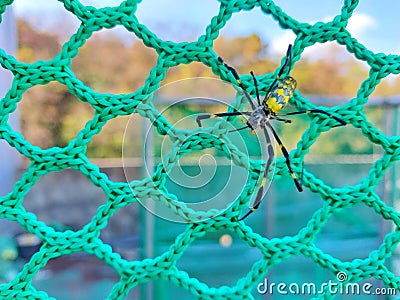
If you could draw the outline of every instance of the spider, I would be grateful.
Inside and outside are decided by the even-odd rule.
[[[238,84],[252,108],[252,111],[239,111],[199,115],[196,120],[200,128],[202,126],[201,121],[205,119],[219,117],[226,117],[243,115],[247,116],[246,126],[237,130],[250,128],[254,135],[256,128],[262,128],[266,139],[268,158],[262,181],[254,202],[250,207],[247,213],[242,216],[239,221],[244,219],[258,209],[262,200],[264,188],[273,158],[273,147],[268,133],[268,129],[271,131],[284,157],[286,165],[298,191],[302,193],[303,189],[301,180],[302,176],[298,179],[292,169],[289,154],[278,135],[272,126],[270,120],[280,121],[286,123],[291,123],[290,119],[280,118],[283,116],[288,116],[313,113],[318,114],[323,114],[337,121],[339,124],[333,127],[346,125],[346,122],[335,116],[321,109],[314,109],[290,112],[285,114],[278,114],[288,103],[296,89],[297,83],[295,79],[288,75],[282,78],[281,77],[287,67],[289,68],[287,73],[290,74],[292,63],[292,45],[289,43],[284,63],[281,67],[276,77],[267,91],[263,100],[261,101],[256,77],[252,70],[250,73],[253,80],[256,93],[257,107],[253,102],[251,97],[244,87],[242,82],[236,70],[224,62],[222,58],[218,56],[218,60],[232,73]]]

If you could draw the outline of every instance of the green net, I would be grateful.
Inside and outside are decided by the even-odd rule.
[[[51,259],[77,252],[90,253],[114,268],[120,278],[109,294],[108,299],[121,299],[135,286],[159,279],[170,282],[203,299],[251,299],[258,283],[263,281],[270,268],[293,256],[299,255],[307,257],[316,264],[331,271],[335,275],[340,272],[347,274],[347,281],[355,283],[371,278],[379,279],[388,287],[400,289],[400,279],[384,265],[392,255],[400,240],[399,225],[399,213],[380,198],[375,190],[389,169],[400,157],[399,136],[387,136],[369,122],[363,110],[375,88],[383,78],[400,72],[400,60],[398,56],[372,52],[354,38],[345,28],[359,1],[344,1],[340,14],[328,22],[304,23],[292,18],[272,1],[221,0],[218,14],[212,18],[203,35],[193,42],[175,43],[161,39],[136,18],[137,1],[128,0],[115,7],[96,8],[82,5],[78,0],[64,0],[64,7],[81,21],[81,25],[63,46],[61,50],[52,60],[24,63],[0,49],[1,66],[14,74],[11,88],[0,103],[0,137],[30,161],[30,165],[15,184],[12,191],[0,199],[0,217],[18,222],[21,226],[42,240],[43,245],[11,282],[0,285],[0,294],[3,299],[49,299],[45,292],[36,290],[32,283],[33,278]],[[297,37],[293,46],[293,63],[297,62],[305,49],[315,44],[333,41],[345,46],[347,51],[369,66],[369,76],[361,85],[355,98],[329,110],[360,131],[372,143],[384,149],[382,157],[373,163],[370,173],[357,184],[340,188],[332,188],[305,170],[303,181],[306,188],[319,195],[324,201],[323,206],[315,212],[309,222],[294,235],[270,239],[257,234],[246,223],[235,221],[247,207],[257,188],[263,164],[251,161],[248,165],[249,179],[242,192],[228,209],[217,213],[213,210],[204,212],[194,211],[168,193],[164,186],[171,167],[182,156],[192,151],[213,148],[228,152],[229,139],[223,140],[216,138],[226,131],[222,122],[205,132],[201,129],[190,132],[174,128],[153,105],[151,95],[161,86],[169,68],[198,61],[210,68],[216,76],[234,83],[232,75],[218,60],[212,44],[234,13],[259,7],[267,18],[273,18],[282,28],[292,31]],[[104,94],[94,91],[77,78],[70,68],[72,60],[95,31],[111,28],[120,24],[157,52],[157,64],[149,73],[143,86],[129,94]],[[130,182],[112,182],[86,155],[87,145],[110,119],[134,113],[150,120],[160,135],[168,135],[180,150],[169,155],[166,167],[161,163],[150,177]],[[54,81],[65,85],[71,93],[94,108],[96,114],[67,146],[44,149],[34,146],[11,127],[8,121],[10,114],[14,112],[25,91],[36,85],[45,85]],[[123,207],[148,198],[159,201],[185,220],[200,220],[189,223],[166,252],[154,258],[132,261],[124,259],[99,237],[114,213]],[[24,197],[41,177],[69,168],[79,171],[107,194],[107,201],[81,230],[59,232],[38,219],[24,208]],[[249,272],[233,286],[210,287],[177,267],[177,262],[191,244],[208,233],[228,229],[252,247],[257,247],[262,254],[262,258],[253,264]],[[395,229],[384,237],[380,246],[365,258],[343,261],[323,252],[313,241],[333,214],[356,205],[365,205],[395,225]],[[337,124],[328,118],[312,115],[312,122],[291,154],[296,173],[301,171],[301,161],[322,132],[329,130]],[[291,102],[299,109],[313,109],[312,103],[297,92]],[[277,158],[275,179],[288,174],[284,161]],[[265,91],[274,78],[274,73],[260,76],[260,90]],[[251,76],[242,76],[243,84],[254,97],[255,91]],[[238,153],[228,156],[238,164],[249,159]],[[4,12],[13,1],[1,1],[0,11]],[[326,288],[321,297],[333,297],[333,292]]]

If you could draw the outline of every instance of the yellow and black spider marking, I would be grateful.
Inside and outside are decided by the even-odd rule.
[[[276,86],[270,93],[264,101],[264,105],[269,108],[272,113],[277,113],[287,105],[291,97],[292,97],[297,84],[296,80],[292,77],[289,76],[277,82]]]
[[[250,95],[246,90],[236,70],[223,61],[219,56],[218,60],[231,72],[252,108],[252,111],[240,111],[211,114],[202,114],[197,117],[197,123],[201,128],[201,121],[208,118],[237,116],[242,115],[247,116],[246,126],[237,130],[249,128],[254,132],[258,128],[262,128],[267,142],[268,159],[259,190],[258,191],[254,203],[250,208],[238,221],[242,220],[255,211],[260,205],[263,196],[264,188],[273,158],[273,148],[267,129],[271,131],[284,157],[286,165],[298,191],[302,192],[303,190],[301,177],[298,179],[291,166],[290,157],[288,152],[278,135],[272,126],[270,120],[280,121],[286,123],[291,123],[291,119],[281,118],[283,116],[287,116],[303,114],[322,114],[334,119],[339,124],[335,126],[342,126],[347,124],[343,120],[321,109],[316,109],[291,112],[284,114],[278,114],[288,103],[292,97],[297,85],[296,79],[288,75],[282,78],[281,77],[288,66],[287,74],[290,73],[292,65],[292,45],[289,45],[287,51],[284,63],[281,67],[276,77],[265,94],[264,98],[261,102],[257,80],[253,72],[250,72],[254,83],[256,94],[256,98],[258,106],[255,105]]]

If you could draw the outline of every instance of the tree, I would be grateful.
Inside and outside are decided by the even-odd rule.
[[[116,36],[101,32],[95,34],[80,48],[77,56],[73,59],[71,68],[78,79],[97,92],[117,94],[121,93],[128,94],[133,92],[143,84],[151,69],[155,66],[157,57],[156,52],[137,40],[129,45]],[[79,100],[68,91],[67,87],[57,83],[51,83],[44,86],[35,86],[26,92],[21,103],[22,130],[26,138],[36,145],[46,148],[53,146],[64,146],[75,137],[89,119],[93,117],[93,108],[88,104]],[[345,50],[338,47],[331,47],[328,54],[316,61],[303,56],[296,62],[291,74],[298,81],[298,90],[303,94],[338,95],[354,97],[362,82],[368,76],[366,68],[349,56],[344,55]],[[273,57],[267,52],[268,46],[255,34],[249,36],[228,39],[222,36],[215,41],[214,51],[228,63],[236,68],[241,75],[248,74],[252,69],[257,76],[273,72],[279,67],[282,57],[278,56]],[[18,20],[18,29],[20,38],[18,60],[32,62],[42,59],[52,59],[61,49],[61,45],[56,34],[36,31],[26,21]],[[122,138],[116,138],[117,135],[122,137],[127,121],[127,117],[119,117],[107,123],[102,132],[94,137],[88,148],[88,155],[98,157],[120,157]],[[210,68],[200,63],[191,63],[170,68],[162,85],[176,80],[197,77],[216,77]],[[398,85],[388,82],[381,82],[374,95],[398,92]],[[130,147],[135,150],[131,154],[141,156],[141,144],[133,143]],[[210,87],[188,87],[188,90],[173,91],[185,96],[190,96],[190,88],[201,88],[206,89]],[[187,111],[204,111],[204,107],[193,106],[182,108]],[[139,141],[141,132],[137,130],[131,138]],[[209,90],[217,95],[223,95],[225,91]],[[136,118],[134,122],[139,128],[140,118]],[[301,132],[295,130],[294,135],[298,136]],[[393,79],[396,84],[399,79]]]

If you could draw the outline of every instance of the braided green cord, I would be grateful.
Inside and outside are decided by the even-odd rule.
[[[63,0],[65,8],[81,21],[81,25],[52,60],[23,64],[0,48],[0,65],[14,74],[13,84],[0,103],[0,137],[30,161],[29,167],[8,195],[0,198],[0,217],[17,222],[24,228],[41,239],[44,244],[11,282],[0,285],[0,294],[3,299],[49,299],[46,293],[36,290],[32,285],[32,279],[51,259],[76,252],[84,252],[92,254],[114,268],[120,277],[107,299],[120,299],[136,286],[157,279],[170,281],[202,299],[252,299],[255,288],[265,277],[270,268],[295,255],[303,255],[335,274],[341,271],[346,272],[349,282],[358,282],[373,277],[382,281],[388,287],[400,288],[400,278],[384,266],[400,241],[400,219],[397,211],[383,202],[374,191],[389,168],[400,158],[400,137],[386,135],[369,122],[362,109],[383,77],[400,72],[400,56],[372,52],[354,38],[345,28],[359,1],[345,0],[340,14],[328,22],[318,22],[312,25],[298,21],[288,15],[271,0],[222,0],[217,15],[212,18],[203,35],[197,41],[177,43],[163,40],[138,21],[135,15],[137,1],[127,0],[116,7],[96,8],[82,5],[78,0]],[[169,68],[182,64],[200,62],[211,68],[214,74],[225,80],[232,80],[231,75],[218,61],[212,47],[221,30],[235,13],[260,7],[266,18],[272,17],[281,27],[294,32],[297,37],[293,47],[293,62],[298,61],[304,50],[314,44],[334,41],[346,47],[347,51],[368,64],[370,69],[369,76],[361,85],[355,98],[348,100],[344,105],[330,109],[338,116],[362,132],[365,137],[383,149],[383,156],[374,163],[368,175],[356,185],[333,189],[309,172],[304,173],[304,186],[325,200],[323,207],[316,211],[306,226],[293,236],[268,239],[254,232],[243,222],[234,221],[246,206],[254,193],[257,180],[263,165],[258,162],[251,161],[224,138],[227,129],[220,124],[208,130],[200,130],[194,135],[172,126],[153,105],[150,97],[161,85]],[[147,46],[154,49],[158,55],[157,63],[139,89],[129,94],[101,94],[91,89],[78,79],[70,68],[72,60],[95,31],[121,25],[134,34]],[[149,119],[161,135],[168,134],[175,146],[166,158],[166,169],[160,164],[149,178],[128,183],[113,182],[86,158],[86,147],[110,119],[134,113]],[[183,155],[206,148],[219,148],[237,165],[246,166],[250,177],[241,194],[229,209],[213,218],[215,211],[195,212],[168,192],[164,185],[168,173]],[[65,148],[54,147],[45,150],[34,146],[8,124],[9,115],[14,112],[25,91],[34,86],[47,84],[53,81],[63,84],[81,101],[89,103],[95,109],[95,115]],[[198,219],[202,221],[189,224],[165,253],[152,259],[129,261],[123,258],[100,239],[100,233],[115,212],[129,204],[149,198],[162,203],[186,220]],[[104,191],[108,198],[88,223],[79,231],[58,232],[38,219],[35,214],[26,211],[23,205],[24,197],[42,176],[69,168],[79,171]],[[228,230],[236,234],[251,247],[257,247],[263,256],[235,286],[210,287],[177,268],[176,263],[188,247],[198,238],[217,230]],[[383,218],[394,223],[397,229],[386,235],[381,245],[366,258],[345,262],[323,252],[313,242],[323,226],[334,213],[359,204],[366,205]],[[295,162],[304,157],[321,133],[336,125],[333,120],[315,118],[292,153]],[[313,109],[312,104],[297,92],[292,103],[299,109]],[[266,74],[260,78],[259,90],[266,90],[273,78],[274,74]],[[251,94],[256,94],[251,78],[243,75],[243,83]],[[283,161],[277,160],[277,177],[288,174]],[[0,8],[1,15],[12,1],[1,1]],[[321,297],[334,298],[327,289]]]

